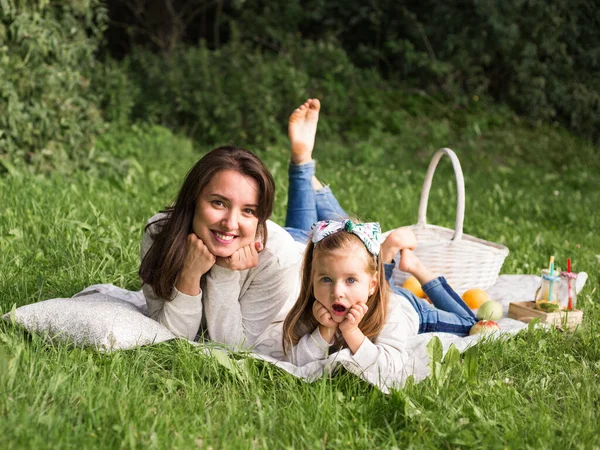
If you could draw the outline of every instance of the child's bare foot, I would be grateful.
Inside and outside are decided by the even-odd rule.
[[[412,250],[408,249],[402,249],[400,256],[400,260],[398,264],[399,270],[412,274],[422,263]]]
[[[416,236],[410,227],[401,227],[392,231],[386,238],[381,247],[381,257],[385,263],[390,263],[395,255],[401,250],[407,248],[413,250],[417,247],[417,240]]]
[[[434,274],[426,267],[411,249],[406,248],[401,251],[401,257],[398,266],[399,270],[409,273],[417,278],[421,285],[423,285],[435,278]]]
[[[291,162],[294,164],[303,164],[311,161],[312,157],[320,108],[320,101],[317,99],[309,99],[293,111],[289,118],[288,131],[291,147]]]

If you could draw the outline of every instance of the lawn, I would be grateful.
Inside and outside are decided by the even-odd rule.
[[[366,138],[330,136],[318,140],[315,155],[321,180],[331,185],[344,207],[366,220],[379,220],[385,229],[416,222],[420,190],[429,160],[438,147],[449,146],[457,152],[465,173],[467,200],[464,232],[510,247],[502,272],[538,274],[553,254],[562,268],[570,256],[575,271],[587,271],[591,276],[578,301],[585,314],[584,323],[575,333],[527,331],[505,342],[482,342],[469,356],[475,363],[469,371],[459,364],[449,367],[443,377],[431,378],[386,395],[348,373],[338,373],[309,385],[269,365],[250,360],[244,372],[234,373],[187,343],[173,342],[107,354],[45,341],[10,324],[0,323],[0,430],[3,448],[462,448],[599,448],[600,355],[599,256],[600,159],[594,146],[556,127],[527,125],[501,111],[480,111],[435,117],[409,116],[400,137],[379,131]],[[109,154],[87,171],[39,176],[13,172],[0,178],[0,311],[54,297],[69,297],[92,283],[110,283],[133,290],[141,288],[137,275],[139,244],[145,220],[172,200],[186,171],[209,148],[159,127],[140,125],[127,130],[110,130],[99,140],[97,151]],[[452,168],[444,160],[435,176],[429,206],[428,223],[453,227],[456,204]],[[284,222],[287,181],[287,148],[282,134],[277,144],[257,151],[271,169],[278,187],[274,221]]]

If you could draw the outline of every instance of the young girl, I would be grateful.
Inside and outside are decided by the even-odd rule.
[[[375,364],[383,371],[392,372],[402,369],[403,354],[408,336],[423,332],[448,332],[465,336],[477,319],[468,307],[450,287],[444,277],[436,277],[423,265],[410,248],[416,240],[410,230],[403,228],[394,230],[380,248],[380,228],[378,223],[361,224],[347,219],[343,221],[322,221],[315,224],[312,230],[312,238],[307,247],[303,266],[301,291],[297,301],[286,318],[283,327],[284,350],[291,354],[291,361],[299,366],[328,357],[330,350],[349,348],[355,361],[363,370]],[[393,268],[391,257],[401,250],[400,269],[410,273],[417,278],[434,306],[415,296],[409,290],[394,287],[392,293],[387,281]]]
[[[407,337],[418,333],[435,331],[466,335],[477,318],[457,294],[452,290],[443,277],[435,277],[412,252],[417,246],[417,239],[409,227],[399,228],[390,233],[382,245],[379,223],[359,224],[349,219],[328,187],[324,187],[315,177],[315,163],[312,158],[320,104],[317,99],[309,99],[292,113],[290,120],[291,161],[289,171],[289,186],[286,228],[296,241],[303,242],[312,237],[306,249],[301,276],[301,290],[297,300],[284,321],[283,330],[283,345],[294,364],[300,366],[312,361],[326,358],[331,350],[349,348],[355,361],[363,368],[376,364],[383,370],[393,372],[401,369]],[[393,257],[401,250],[400,270],[411,273],[417,278],[434,306],[405,289],[395,288],[391,291],[388,281],[391,277],[394,266]]]

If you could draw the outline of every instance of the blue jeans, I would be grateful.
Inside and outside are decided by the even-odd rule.
[[[408,300],[419,315],[419,333],[436,332],[444,332],[462,336],[468,335],[471,328],[478,320],[474,313],[449,285],[444,277],[440,276],[423,285],[422,289],[432,302],[433,305],[404,288],[392,286],[392,290],[397,294]],[[384,265],[386,279],[390,282],[394,265],[389,263]]]
[[[289,177],[288,200],[285,228],[297,242],[306,243],[310,237],[310,229],[312,224],[320,220],[341,220],[348,217],[347,213],[342,209],[329,187],[325,187],[317,190],[313,189],[312,178],[315,172],[315,161],[299,165],[289,164]],[[463,336],[468,334],[471,328],[478,320],[473,313],[464,302],[448,284],[444,277],[438,277],[422,286],[424,291],[433,303],[433,306],[423,299],[417,297],[406,289],[392,286],[394,292],[409,301],[419,316],[419,333],[432,332],[445,332]],[[394,265],[385,263],[384,267],[386,279],[390,281]]]
[[[289,180],[288,199],[285,228],[297,242],[305,243],[309,240],[311,226],[316,222],[322,220],[341,220],[347,218],[347,214],[339,204],[329,187],[324,187],[317,190],[313,189],[312,180],[315,173],[315,161],[304,164],[290,164],[288,174]]]

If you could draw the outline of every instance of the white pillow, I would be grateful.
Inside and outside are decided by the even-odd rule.
[[[48,337],[80,346],[89,345],[103,351],[122,349],[162,342],[176,338],[166,327],[146,316],[132,303],[100,293],[92,293],[81,297],[69,298],[57,298],[23,306],[16,309],[14,315],[15,321],[31,332],[42,333]],[[10,321],[11,312],[2,316],[5,320]]]

